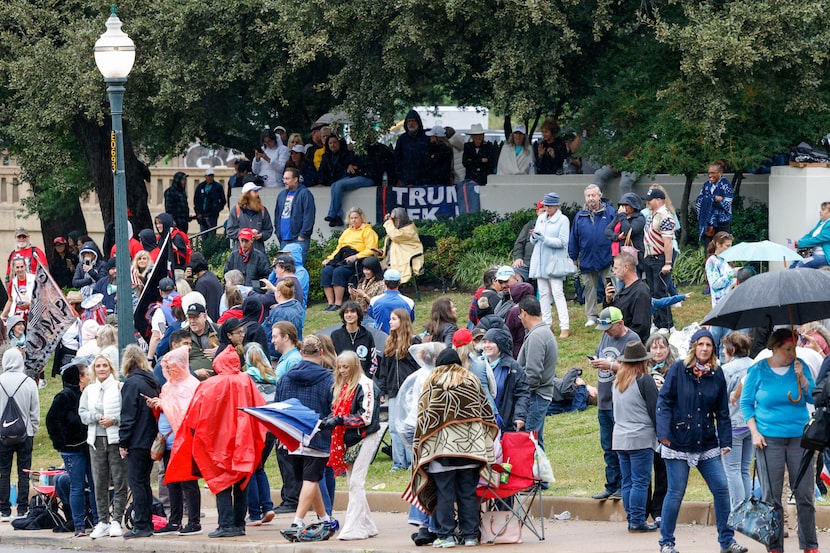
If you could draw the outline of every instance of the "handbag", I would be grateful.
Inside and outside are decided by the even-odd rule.
[[[551,257],[547,264],[545,273],[547,274],[548,278],[552,278],[563,279],[576,273],[577,269],[576,265],[567,257]]]
[[[734,508],[729,515],[728,522],[735,530],[768,547],[780,539],[782,528],[781,520],[773,505],[751,495]],[[753,482],[755,478],[755,468],[753,468]]]
[[[629,254],[633,256],[637,260],[639,255],[639,251],[633,245],[631,238],[632,229],[629,229],[623,246],[621,246],[621,251]]]
[[[704,229],[703,235],[710,238],[714,236],[716,234],[716,230],[714,226],[712,225],[708,225],[705,230]]]
[[[153,461],[161,461],[163,457],[166,450],[166,441],[168,437],[172,434],[172,430],[166,434],[158,433],[151,445],[150,450],[150,456]]]
[[[347,448],[344,454],[344,462],[349,465],[353,465],[357,458],[361,450],[362,442],[358,442],[358,443],[352,446]]]
[[[480,529],[481,533],[481,542],[491,544],[509,544],[522,543],[522,530],[523,526],[520,520],[510,511],[486,511],[482,513]]]

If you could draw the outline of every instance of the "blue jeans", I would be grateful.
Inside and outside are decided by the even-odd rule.
[[[621,477],[619,459],[616,453],[612,448],[612,438],[614,425],[613,410],[598,410],[598,419],[600,431],[600,440],[604,455],[606,479],[605,489],[610,492],[615,492],[621,489]]]
[[[754,451],[750,432],[747,428],[743,434],[732,436],[732,448],[730,452],[722,456],[724,467],[726,473],[732,508],[736,507],[742,500],[750,496],[752,492],[752,484],[750,474],[750,467]]]
[[[629,527],[643,526],[646,522],[646,506],[648,498],[648,488],[651,481],[651,475],[654,453],[651,448],[637,450],[625,451],[617,451],[622,481],[622,500],[627,515]]]
[[[713,495],[714,509],[718,534],[718,539],[721,549],[727,548],[734,540],[734,530],[728,526],[727,521],[730,511],[730,503],[728,486],[720,456],[698,462],[697,468]],[[688,481],[690,468],[686,460],[665,459],[668,483],[668,490],[663,506],[662,516],[660,545],[675,545],[675,539],[674,535],[677,519]]]
[[[261,457],[261,461],[259,465],[252,475],[248,485],[248,513],[251,520],[260,520],[264,513],[273,510],[274,506],[271,497],[271,493],[269,481],[264,469],[265,464],[275,444],[274,440],[267,440],[264,447]]]
[[[814,254],[794,264],[797,268],[821,268],[828,265],[827,259],[824,255],[816,254]]]
[[[714,326],[710,326],[709,329],[712,334],[714,338],[714,342],[716,353],[722,365],[725,361],[722,345],[721,345],[723,338],[733,330],[725,327]]]
[[[328,217],[343,217],[342,201],[345,192],[366,187],[374,186],[374,182],[369,178],[362,176],[355,176],[353,177],[348,177],[335,181],[331,186],[331,194],[330,205],[328,213]]]
[[[408,469],[411,463],[411,451],[397,431],[397,421],[392,419],[397,411],[397,397],[392,398],[388,398],[388,412],[390,416],[389,425],[389,429],[392,445],[393,468],[398,469]]]
[[[538,442],[544,451],[544,441],[543,437],[544,429],[544,425],[548,408],[550,404],[551,400],[544,398],[535,392],[531,392],[531,397],[526,417],[525,426],[525,431],[536,431],[538,436]]]
[[[94,489],[91,466],[87,453],[61,453],[66,471],[70,479],[69,504],[72,514],[75,531],[83,530],[85,526],[85,517],[87,502],[87,495],[86,488],[89,487],[89,497],[94,498]],[[97,507],[94,501],[90,501],[93,523],[98,523]]]
[[[333,469],[327,465],[324,470],[323,478],[319,481],[319,485],[324,505],[324,509],[328,515],[332,515],[333,504],[336,484]]]

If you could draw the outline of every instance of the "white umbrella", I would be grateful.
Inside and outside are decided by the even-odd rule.
[[[797,252],[783,245],[767,240],[757,242],[744,242],[737,244],[721,253],[721,257],[727,261],[776,261],[785,263],[803,259]]]

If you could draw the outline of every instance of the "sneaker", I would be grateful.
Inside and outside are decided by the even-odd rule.
[[[433,547],[438,548],[449,548],[456,547],[457,543],[454,537],[455,536],[451,536],[446,538],[439,538],[435,540],[432,544]]]
[[[123,539],[128,540],[138,538],[143,538],[152,537],[154,534],[154,532],[150,530],[145,530],[133,529],[123,534]]]
[[[728,547],[721,549],[721,553],[746,553],[749,549],[733,541]]]
[[[249,517],[247,521],[246,522],[246,526],[261,526],[263,523],[262,519],[253,519]]]
[[[475,538],[468,538],[464,540],[464,546],[467,547],[474,547],[479,545],[479,540]]]
[[[0,514],[0,522],[9,522],[11,519],[11,513],[3,513],[5,514]]]
[[[95,527],[90,535],[91,539],[95,539],[109,536],[110,528],[110,523],[99,522]]]
[[[660,553],[679,553],[679,551],[675,548],[674,544],[666,544],[662,546],[661,545]]]
[[[280,532],[284,538],[291,542],[300,542],[298,535],[303,528],[293,523],[289,528],[280,530]]]
[[[262,520],[262,524],[267,524],[269,523],[275,518],[276,514],[273,510],[268,510],[263,516]]]
[[[661,526],[662,519],[661,516],[658,516],[654,518],[654,523],[659,529]]]
[[[588,319],[585,323],[584,326],[587,327],[591,327],[597,325],[596,320],[592,319]]]
[[[178,531],[178,535],[198,535],[202,533],[202,526],[198,523],[194,523],[190,522],[185,526],[181,527]]]
[[[338,531],[339,531],[340,527],[339,521],[336,519],[331,518],[328,524],[333,534],[334,533]]]
[[[112,521],[109,526],[109,537],[120,537],[124,534],[120,523],[116,521]],[[138,535],[133,537],[139,537]]]
[[[41,379],[38,383],[38,388],[41,389],[45,388],[47,386],[47,382],[45,379]]]
[[[155,535],[156,534],[178,533],[180,529],[180,525],[168,523],[160,529],[154,531]]]

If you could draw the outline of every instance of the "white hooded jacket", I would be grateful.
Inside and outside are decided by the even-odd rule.
[[[0,393],[0,415],[4,412],[8,401],[8,395],[12,395],[22,415],[26,420],[28,436],[34,436],[40,426],[40,406],[37,386],[33,379],[25,375],[23,356],[18,348],[14,347],[6,350],[2,358],[2,367],[3,371],[0,375],[0,385],[2,389]]]

